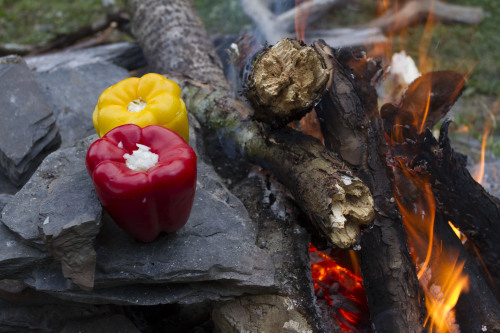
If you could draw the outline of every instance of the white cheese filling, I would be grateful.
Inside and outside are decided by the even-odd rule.
[[[141,97],[130,102],[127,107],[127,110],[132,113],[136,113],[142,111],[147,105],[146,101],[144,101]]]
[[[159,158],[158,154],[153,153],[150,151],[150,147],[138,143],[135,145],[139,148],[133,151],[131,155],[127,153],[122,156],[126,160],[126,164],[129,169],[136,171],[146,171],[152,167],[155,166]]]

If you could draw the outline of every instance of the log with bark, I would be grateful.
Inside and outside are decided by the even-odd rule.
[[[466,167],[466,157],[456,152],[452,149],[447,133],[450,121],[445,121],[442,127],[439,140],[435,139],[431,132],[427,131],[418,136],[414,137],[412,141],[404,146],[400,145],[395,145],[392,157],[406,161],[409,170],[414,171],[423,176],[428,176],[436,200],[437,210],[457,227],[467,236],[467,248],[471,257],[485,269],[491,287],[499,299],[500,281],[500,266],[499,262],[500,246],[500,200],[486,192],[484,188],[474,180]]]
[[[255,61],[248,81],[245,94],[254,109],[254,118],[258,121],[268,124],[275,128],[283,126],[290,122],[301,118],[317,104],[326,90],[330,76],[330,72],[321,56],[312,48],[299,41],[290,39],[283,39],[274,45],[261,52]]]
[[[397,184],[393,169],[386,162],[387,157],[391,159],[401,158],[403,152],[414,158],[412,168],[421,172],[430,172],[435,190],[439,187],[440,191],[437,195],[441,212],[454,211],[464,213],[458,199],[459,194],[449,196],[447,191],[462,190],[452,181],[463,180],[466,184],[471,182],[456,176],[454,171],[458,166],[464,167],[459,172],[465,171],[465,165],[455,164],[446,164],[447,155],[438,146],[430,144],[432,136],[428,131],[426,139],[419,139],[419,131],[435,124],[447,113],[462,91],[465,81],[461,75],[453,72],[437,72],[422,76],[409,86],[399,105],[388,104],[383,107],[379,116],[376,95],[373,85],[381,70],[375,60],[366,58],[366,53],[357,49],[345,49],[334,52],[325,45],[317,42],[315,48],[323,51],[332,64],[333,76],[329,94],[323,97],[317,108],[326,146],[335,151],[371,189],[380,218],[376,220],[374,227],[363,233],[361,265],[366,290],[374,325],[380,331],[395,331],[406,317],[394,316],[390,321],[379,319],[397,304],[407,314],[419,314],[415,293],[408,304],[399,304],[408,287],[417,283],[409,256],[399,214],[396,207],[391,207],[392,188]],[[470,280],[470,292],[461,297],[457,305],[458,321],[466,330],[475,331],[481,324],[497,330],[499,323],[499,305],[477,267],[473,264],[461,243],[443,219],[438,215],[434,232],[437,237],[460,253],[459,258],[466,261],[464,269]],[[483,206],[491,206],[485,211],[497,220],[495,210],[497,201],[484,196],[484,190],[477,187],[475,194],[464,193],[463,197],[468,201],[472,197],[482,197]],[[374,244],[391,243],[393,248],[398,247],[397,257],[392,257],[390,251],[378,259]],[[390,268],[396,258],[398,262],[404,258],[408,264],[398,268],[395,274],[408,270],[396,280]],[[415,201],[412,195],[419,192],[406,183],[402,191],[409,202]],[[373,281],[391,284],[390,294],[381,294],[380,285],[372,285]],[[485,219],[480,225],[489,225],[485,230],[495,230],[495,224],[490,217],[481,216]],[[386,138],[399,138],[399,146],[387,145]],[[414,326],[408,329],[417,331],[421,329],[418,319],[414,317]],[[495,258],[498,252],[489,244],[490,258]],[[434,157],[434,168],[425,166],[429,161],[428,154]],[[475,308],[474,299],[484,299],[484,303]],[[368,263],[375,259],[380,263],[377,267]],[[453,180],[437,179],[452,176]],[[489,237],[483,234],[483,238],[495,239],[496,236]],[[408,283],[398,280],[411,278]],[[448,208],[443,210],[443,202]],[[429,110],[425,116],[423,110]],[[474,314],[471,318],[467,312]],[[428,149],[422,148],[425,143]],[[398,290],[403,295],[397,295]]]
[[[274,172],[280,181],[287,185],[299,205],[319,229],[336,245],[343,248],[352,246],[359,241],[360,227],[370,223],[373,215],[373,208],[371,196],[364,184],[354,177],[350,171],[318,142],[296,131],[282,131],[270,132],[250,118],[252,111],[243,103],[234,100],[234,96],[215,57],[210,56],[214,51],[203,29],[192,30],[193,26],[202,27],[189,1],[163,4],[159,1],[134,2],[132,2],[133,21],[146,56],[150,61],[152,69],[157,72],[171,73],[179,69],[192,76],[195,80],[210,83],[206,85],[190,80],[179,82],[184,86],[188,108],[213,135],[223,136],[222,141],[226,141],[225,145],[234,147],[228,157],[235,158],[235,154],[239,154],[249,161],[260,165]],[[182,41],[166,37],[174,35],[172,30],[180,36],[190,36],[182,39],[184,47],[167,47]],[[152,13],[147,10],[155,3],[155,15],[145,18]],[[164,17],[169,14],[171,18],[165,23]],[[159,15],[163,7],[165,15]],[[178,24],[181,18],[184,24]],[[311,184],[315,184],[315,188],[310,188]]]
[[[327,45],[320,41],[315,43],[315,47],[334,70],[329,91],[322,99],[317,108],[318,117],[321,125],[326,147],[333,151],[354,170],[356,175],[369,186],[374,198],[377,215],[372,228],[363,233],[361,243],[361,268],[373,325],[379,332],[391,332],[400,331],[403,327],[409,332],[421,332],[423,328],[423,309],[421,308],[419,287],[415,269],[410,257],[399,213],[395,205],[386,169],[385,157],[386,149],[382,134],[382,125],[378,116],[376,91],[374,85],[382,71],[380,64],[372,60],[367,60],[362,50],[349,48],[336,53]]]
[[[393,163],[391,181],[400,206],[408,219],[413,219],[406,226],[408,237],[408,242],[412,249],[412,255],[419,268],[420,283],[426,294],[426,304],[444,304],[444,297],[450,296],[454,287],[460,288],[461,281],[466,281],[464,290],[462,290],[453,311],[454,315],[449,315],[446,319],[449,330],[457,323],[461,332],[476,332],[483,326],[491,330],[496,331],[500,329],[500,306],[481,269],[472,259],[460,240],[448,224],[449,219],[438,211],[435,215],[428,214],[434,202],[434,197],[427,192],[429,183],[428,174],[411,168],[401,159],[400,155],[392,156],[392,150],[388,157],[390,161],[398,159],[398,163]],[[426,212],[427,219],[417,219],[412,212],[416,209]],[[427,139],[432,137],[431,131],[427,131]],[[429,254],[431,259],[426,261]]]

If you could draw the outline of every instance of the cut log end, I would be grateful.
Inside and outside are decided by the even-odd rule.
[[[374,218],[373,199],[369,190],[358,178],[354,178],[342,175],[340,180],[336,185],[337,192],[332,197],[332,203],[330,209],[330,224],[325,228],[326,233],[334,244],[341,248],[349,248],[359,241],[360,231],[360,227],[369,225]]]
[[[308,112],[317,104],[325,90],[330,76],[323,59],[314,48],[292,39],[282,39],[278,43],[264,51],[257,59],[252,69],[247,88],[246,96],[255,110],[255,119],[275,127],[283,126],[291,121],[299,119]]]

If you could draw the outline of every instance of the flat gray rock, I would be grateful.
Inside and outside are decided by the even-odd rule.
[[[231,194],[218,180],[210,167],[200,161],[198,165],[198,184],[195,200],[189,221],[183,228],[174,233],[164,235],[151,243],[141,243],[134,240],[111,223],[105,222],[96,246],[99,264],[96,273],[96,288],[129,283],[140,283],[144,281],[151,283],[179,283],[209,281],[217,281],[236,286],[272,287],[274,283],[274,267],[267,253],[255,245],[256,231],[242,203]]]
[[[77,141],[95,133],[92,118],[93,111],[102,92],[109,87],[129,77],[129,73],[125,69],[112,64],[102,63],[96,63],[94,64],[84,64],[74,67],[66,67],[65,64],[61,64],[50,71],[46,72],[34,72],[35,77],[37,78],[41,86],[47,102],[53,110],[56,117],[62,140],[62,147],[72,146]]]
[[[7,278],[15,278],[29,276],[32,274],[33,267],[52,260],[50,254],[46,251],[41,250],[27,245],[5,226],[0,222],[0,246],[2,250],[0,252],[0,279]]]
[[[176,233],[164,234],[151,243],[138,242],[123,231],[105,214],[101,231],[96,240],[97,263],[93,291],[85,291],[75,287],[66,280],[53,264],[37,267],[31,278],[24,281],[37,290],[46,292],[60,298],[88,303],[103,303],[149,305],[172,303],[192,304],[210,300],[223,300],[247,293],[276,290],[274,265],[269,254],[256,246],[256,230],[241,202],[230,193],[222,184],[211,167],[199,160],[198,169],[198,186],[191,215],[186,225]]]
[[[60,143],[60,138],[52,110],[46,103],[37,81],[22,58],[15,56],[0,58],[0,102],[1,106],[0,111],[0,131],[2,139],[0,143],[0,172],[4,175],[16,186],[20,186],[25,183],[46,155],[58,147]]]
[[[57,260],[61,262],[63,273],[76,284],[83,288],[91,289],[93,285],[96,257],[93,242],[100,229],[101,222],[102,208],[95,194],[91,180],[85,168],[85,157],[88,146],[98,137],[96,135],[88,138],[75,147],[60,149],[47,157],[30,180],[5,207],[2,213],[2,222],[13,232],[29,244],[42,250],[48,249]]]
[[[95,209],[90,209],[97,199],[89,176],[87,183],[83,179],[83,149],[98,137],[92,135],[76,147],[62,149],[48,156],[34,176],[4,209],[2,220],[11,230],[4,228],[5,233],[24,241],[16,243],[23,249],[39,250],[45,257],[31,257],[31,272],[20,275],[14,270],[6,271],[4,278],[20,280],[33,289],[47,293],[62,299],[95,304],[149,305],[175,303],[190,304],[203,302],[207,300],[225,300],[248,293],[271,292],[277,289],[274,264],[269,253],[256,246],[257,233],[256,228],[242,203],[227,190],[211,166],[198,159],[198,180],[196,196],[191,215],[186,225],[175,233],[163,234],[151,243],[140,243],[123,231],[105,213],[99,235],[92,237],[87,233],[84,238],[94,240],[94,248],[75,246],[71,237],[65,238],[65,226],[79,235],[86,234],[71,223],[77,216],[81,221],[79,228],[87,229],[85,221]],[[68,260],[78,258],[95,250],[96,258],[93,291],[81,290],[86,284],[75,286],[76,279],[63,272],[59,263],[43,251],[47,248],[53,256],[64,263],[65,257],[61,250],[68,251]],[[53,240],[57,238],[70,241],[57,243]],[[100,226],[95,222],[90,230],[94,230]],[[71,267],[80,276],[86,275]],[[88,265],[83,272],[90,272]]]
[[[15,195],[9,194],[4,194],[0,193],[0,213],[6,205],[11,201],[14,196]]]

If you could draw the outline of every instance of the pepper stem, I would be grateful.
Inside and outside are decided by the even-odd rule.
[[[130,102],[127,107],[127,110],[132,113],[136,113],[141,111],[146,107],[147,103],[140,97]]]

